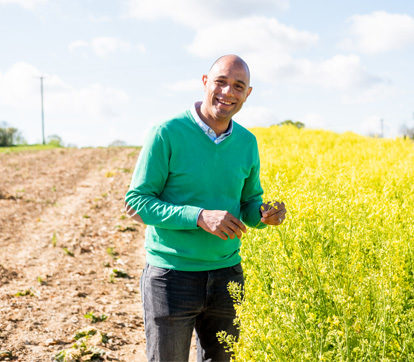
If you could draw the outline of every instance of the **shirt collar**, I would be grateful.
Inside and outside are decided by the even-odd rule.
[[[196,107],[200,105],[201,103],[202,102],[198,102],[194,103],[190,110],[192,115],[196,122],[203,131],[211,140],[217,144],[221,142],[225,139],[230,136],[233,130],[233,121],[231,118],[228,129],[224,132],[218,137],[217,136],[214,130],[210,127],[203,121],[202,120],[198,114]]]

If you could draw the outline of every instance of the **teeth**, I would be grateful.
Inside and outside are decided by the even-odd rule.
[[[219,100],[219,102],[224,104],[227,105],[231,105],[232,103],[231,102],[227,102],[222,100]]]

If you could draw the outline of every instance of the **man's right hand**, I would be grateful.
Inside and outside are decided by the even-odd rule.
[[[242,233],[247,231],[246,226],[242,222],[227,211],[217,210],[202,210],[197,221],[197,225],[206,231],[221,238],[222,240],[227,240],[229,236],[231,240],[235,238],[236,234],[239,239],[242,237]]]

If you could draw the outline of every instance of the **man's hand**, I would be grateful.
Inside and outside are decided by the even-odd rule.
[[[132,207],[131,207],[125,202],[124,204],[125,210],[128,216],[139,223],[144,224],[143,220],[142,219]]]
[[[235,238],[236,234],[239,239],[242,237],[242,233],[247,231],[246,226],[239,220],[227,211],[217,210],[202,210],[199,216],[197,224],[199,226],[206,231],[221,238],[222,240],[227,240],[229,236],[231,240]]]
[[[276,201],[272,201],[274,202],[269,202],[261,204],[260,211],[262,216],[261,221],[266,224],[271,225],[279,225],[283,222],[285,218],[286,212],[285,204],[283,203],[284,202],[280,203]]]

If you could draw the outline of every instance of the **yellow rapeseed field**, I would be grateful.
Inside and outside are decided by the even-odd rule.
[[[323,131],[274,126],[252,130],[258,139],[261,156],[261,177],[265,200],[285,201],[288,212],[283,225],[262,230],[250,230],[243,240],[242,252],[246,281],[244,300],[236,305],[241,332],[239,343],[234,343],[231,336],[220,335],[234,351],[236,361],[351,361],[377,361],[414,360],[414,141],[398,139],[391,140],[362,137],[351,133],[339,134]],[[241,299],[239,289],[234,284],[230,289],[236,299]]]

